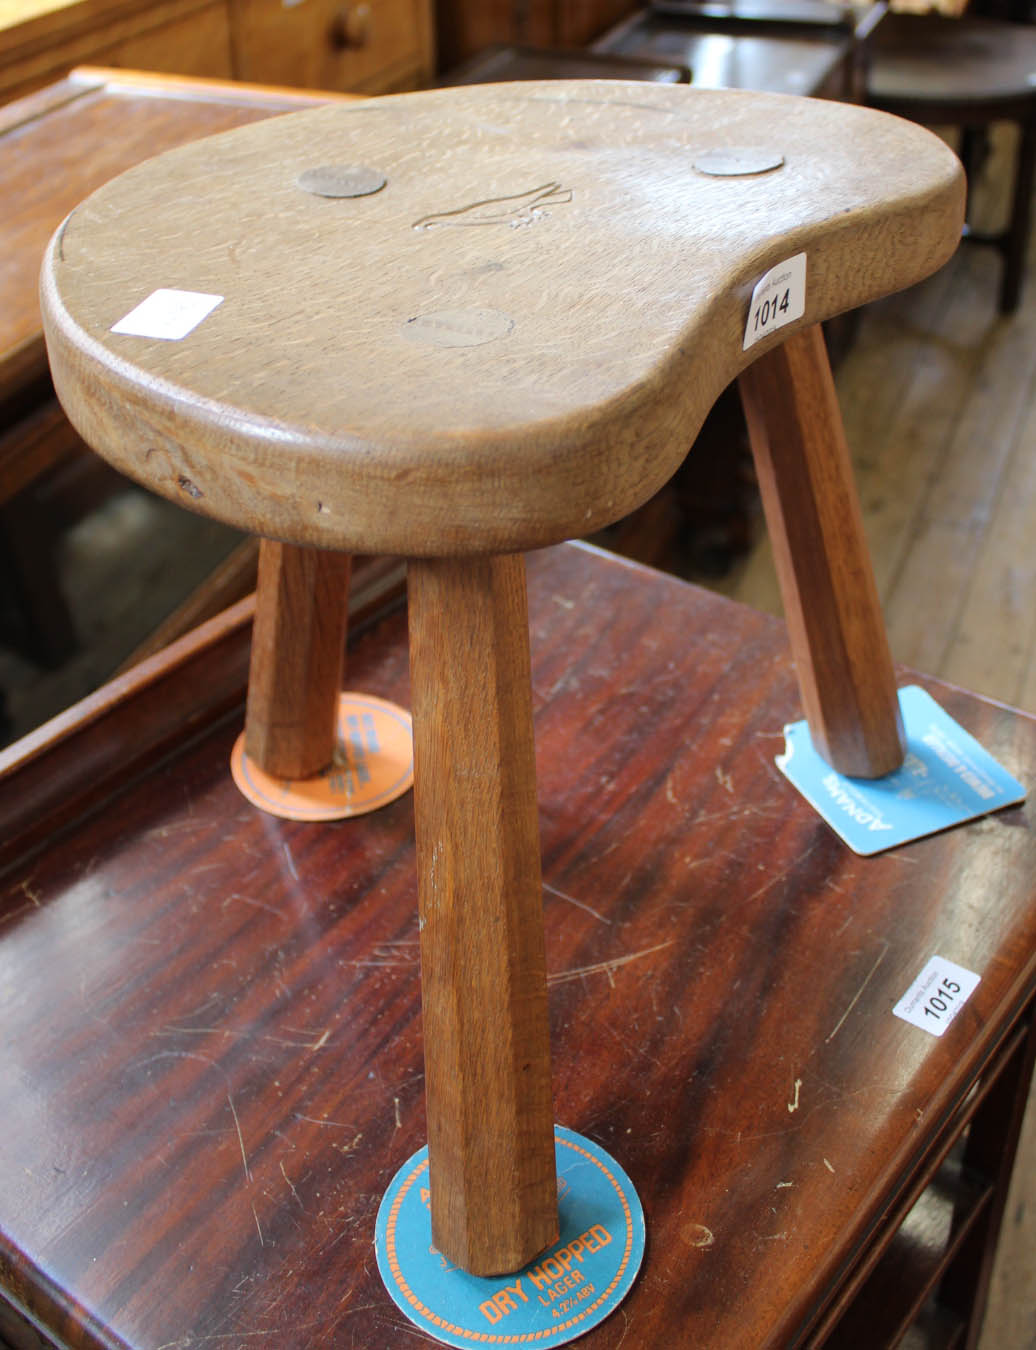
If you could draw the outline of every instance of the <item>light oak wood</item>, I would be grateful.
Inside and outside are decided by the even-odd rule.
[[[838,771],[852,776],[879,777],[901,766],[905,745],[891,658],[852,473],[852,467],[822,333],[818,325],[793,336],[741,374],[740,387],[805,710],[815,746]]]
[[[921,278],[947,257],[959,239],[963,182],[953,154],[927,132],[863,109],[767,95],[650,86],[553,82],[441,90],[298,114],[172,152],[113,181],[74,212],[48,252],[43,279],[45,322],[56,384],[74,425],[117,466],[160,492],[245,528],[303,545],[431,556],[530,548],[597,528],[628,513],[669,478],[718,392],[756,355],[795,329],[781,330],[746,355],[742,342],[751,290],[769,267],[802,250],[809,256],[804,326]],[[111,335],[111,326],[158,286],[223,294],[224,302],[181,343]],[[369,164],[386,175],[387,187],[366,197],[330,201],[297,188],[301,169],[335,162]],[[772,174],[710,178],[690,167],[700,152],[754,142],[775,147],[787,162]],[[187,501],[184,479],[202,495]]]
[[[409,632],[415,747],[415,821],[418,858],[426,1093],[433,1240],[448,1259],[475,1274],[490,1275],[518,1270],[557,1237],[558,1226],[539,845],[524,562],[518,555],[487,559],[414,561],[409,568]]]
[[[344,664],[350,560],[347,554],[298,548],[269,540],[261,541],[246,718],[245,748],[249,758],[269,775],[296,780],[318,774],[332,762],[336,739],[336,717]]]

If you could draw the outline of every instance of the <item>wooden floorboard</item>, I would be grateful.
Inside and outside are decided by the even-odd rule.
[[[967,688],[998,688],[1006,701],[1019,706],[1026,697],[1026,684],[1031,680],[1036,636],[1036,550],[1033,546],[1033,531],[1036,524],[1036,380],[1036,376],[1029,381],[1026,414],[1001,477],[1000,490],[984,529],[965,601],[941,664],[944,677]]]

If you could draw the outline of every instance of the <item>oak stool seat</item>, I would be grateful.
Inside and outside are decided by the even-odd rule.
[[[778,561],[804,701],[816,743],[841,771],[878,775],[896,766],[904,753],[892,671],[818,323],[923,278],[953,253],[963,214],[963,178],[954,156],[924,130],[856,107],[777,96],[628,83],[543,82],[460,88],[385,98],[282,117],[170,152],[117,178],[75,210],[51,242],[42,277],[43,316],[57,392],[79,433],[115,465],[158,492],[269,539],[262,672],[329,646],[312,636],[340,605],[342,558],[358,550],[407,556],[431,1198],[434,1242],[454,1262],[479,1275],[516,1270],[554,1239],[557,1215],[523,552],[601,528],[636,508],[668,480],[717,395],[739,374]],[[299,710],[275,688],[247,717],[294,736]],[[337,676],[327,663],[300,680],[326,690]]]

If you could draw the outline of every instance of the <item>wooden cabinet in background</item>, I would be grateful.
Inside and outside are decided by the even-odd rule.
[[[565,46],[580,46],[588,43],[601,34],[603,30],[627,15],[637,6],[628,0],[562,0],[555,4],[558,43]]]
[[[635,0],[439,0],[437,40],[441,69],[446,70],[493,43],[519,43],[551,47],[581,47],[597,37],[607,28],[637,8]]]
[[[293,0],[229,0],[237,78],[253,82],[377,93],[414,88],[429,82],[432,74],[430,0]]]
[[[62,77],[72,67],[82,63],[318,89],[379,93],[417,87],[431,82],[434,67],[431,0],[145,0],[0,0],[0,103],[20,97]]]
[[[125,0],[70,0],[66,4],[28,3],[0,0],[0,102],[7,102],[62,77],[71,67],[82,63],[126,67],[140,67],[166,73],[178,73],[225,78],[232,75],[231,39],[227,0],[166,0],[151,4],[129,3]]]

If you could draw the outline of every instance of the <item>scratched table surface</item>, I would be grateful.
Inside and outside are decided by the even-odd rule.
[[[630,1173],[645,1206],[649,1244],[640,1278],[622,1309],[579,1343],[591,1350],[632,1346],[757,1347],[802,1341],[844,1283],[917,1159],[961,1104],[1036,982],[1036,842],[1026,805],[866,861],[851,854],[773,767],[784,723],[801,715],[780,623],[608,555],[565,545],[530,558],[532,648],[557,1120],[603,1144]],[[0,1278],[5,1296],[59,1344],[140,1349],[410,1347],[416,1335],[383,1291],[371,1252],[376,1208],[395,1170],[425,1141],[411,799],[359,821],[329,825],[292,824],[261,815],[239,797],[226,767],[241,713],[226,706],[111,791],[98,771],[90,810],[38,846],[12,851],[0,885]],[[923,683],[1023,782],[1036,779],[1034,720],[932,680]],[[981,975],[981,983],[940,1039],[897,1019],[890,1010],[935,952]],[[359,635],[351,647],[349,685],[407,703],[405,616],[397,611]],[[210,687],[202,664],[191,667],[199,706]]]

